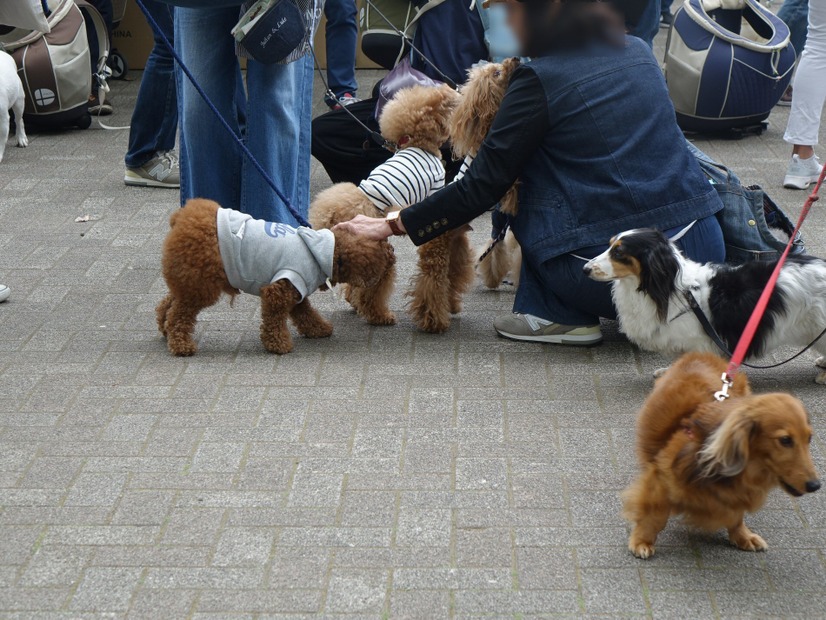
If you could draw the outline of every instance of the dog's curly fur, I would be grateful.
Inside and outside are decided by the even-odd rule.
[[[767,550],[766,542],[746,527],[743,514],[759,510],[771,488],[779,486],[795,497],[817,490],[820,486],[809,449],[812,431],[804,405],[791,395],[780,393],[753,395],[746,377],[738,373],[730,390],[730,398],[719,403],[712,395],[722,387],[720,377],[727,367],[727,361],[709,353],[691,353],[682,357],[659,379],[643,406],[637,421],[637,448],[642,474],[623,494],[625,516],[634,524],[628,545],[632,553],[643,560],[653,555],[656,538],[672,514],[682,514],[689,524],[707,530],[727,529],[730,541],[740,549],[754,551]]]
[[[468,74],[468,79],[460,90],[461,100],[451,116],[450,135],[454,155],[458,158],[475,157],[490,129],[506,92],[513,72],[520,64],[519,58],[511,58],[499,63],[489,63],[472,68]],[[498,243],[478,265],[477,269],[485,286],[491,289],[498,288],[509,274],[512,283],[517,288],[522,257],[521,250],[513,234],[509,231],[504,243]],[[500,210],[507,215],[514,216],[518,213],[518,182],[508,190],[500,202]],[[481,257],[494,241],[492,240],[477,252],[477,257]]]
[[[163,245],[162,270],[169,292],[156,308],[156,318],[160,332],[166,338],[170,352],[179,356],[193,355],[198,348],[192,336],[199,311],[215,304],[223,292],[233,298],[239,293],[228,281],[220,254],[216,219],[219,205],[209,200],[193,199],[170,216],[170,230]],[[286,323],[289,316],[301,335],[310,338],[329,337],[333,330],[332,325],[318,314],[307,298],[300,302],[300,294],[288,280],[280,280],[261,288],[261,340],[268,351],[280,354],[289,353],[294,346]],[[362,239],[348,232],[335,231],[332,284],[347,283],[357,286],[375,286],[388,276],[396,262],[393,250],[388,244]]]
[[[443,332],[450,326],[450,314],[461,311],[461,299],[472,283],[474,278],[472,250],[466,232],[453,231],[419,247],[419,270],[412,282],[412,289],[407,295],[412,298],[408,307],[417,326],[422,330],[433,333]],[[451,114],[460,97],[447,86],[437,87],[414,87],[400,91],[384,108],[379,123],[382,135],[388,140],[406,148],[415,147],[440,156],[440,146],[447,141],[449,132],[448,125]],[[357,186],[351,183],[339,183],[320,193],[310,206],[310,221],[315,228],[330,228],[339,223],[347,221],[360,214],[378,218],[384,215]],[[370,324],[387,325],[395,323],[395,315],[389,308],[388,300],[393,290],[395,273],[374,288],[349,287],[345,297]]]

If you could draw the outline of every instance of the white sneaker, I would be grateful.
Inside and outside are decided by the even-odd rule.
[[[823,168],[816,155],[808,159],[802,159],[797,155],[793,155],[786,172],[783,184],[784,188],[806,190],[811,183],[816,183]]]
[[[7,300],[10,296],[10,289],[8,286],[0,284],[0,303],[1,303]]]

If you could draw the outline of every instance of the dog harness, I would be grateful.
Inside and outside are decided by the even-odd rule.
[[[294,228],[285,224],[257,220],[246,214],[234,210],[221,208],[217,215],[217,227],[219,248],[224,268],[231,286],[244,292],[258,296],[262,287],[282,279],[288,280],[298,291],[302,299],[316,290],[332,276],[335,239],[331,230],[314,230],[304,227]]]
[[[367,178],[360,183],[359,187],[380,211],[384,211],[389,207],[403,208],[418,203],[445,186],[445,169],[440,157],[416,147],[410,147],[403,149],[373,170]]]

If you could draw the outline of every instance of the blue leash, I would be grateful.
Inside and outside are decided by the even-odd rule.
[[[171,53],[179,66],[198,93],[217,118],[221,124],[232,137],[243,153],[261,175],[265,181],[282,201],[299,225],[311,228],[310,224],[293,206],[290,201],[278,187],[241,139],[230,126],[196,80],[162,30],[143,4],[143,0],[135,0],[152,28],[160,37],[164,44]]]

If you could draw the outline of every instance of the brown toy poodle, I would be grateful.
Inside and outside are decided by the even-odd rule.
[[[166,337],[170,352],[179,356],[189,356],[196,352],[197,347],[192,335],[199,311],[215,304],[223,292],[233,298],[243,290],[261,297],[261,340],[268,351],[281,354],[290,352],[294,346],[286,323],[289,316],[302,336],[313,338],[329,337],[334,329],[310,304],[308,296],[327,282],[334,284],[341,282],[360,287],[382,287],[382,281],[392,276],[395,260],[391,245],[359,238],[347,232],[317,231],[256,220],[239,212],[221,208],[213,200],[193,199],[170,217],[170,230],[163,245],[162,272],[170,292],[155,309],[159,330]]]
[[[499,63],[488,63],[472,68],[469,72],[467,81],[460,89],[461,99],[450,120],[450,137],[454,154],[457,158],[464,159],[462,171],[472,162],[491,127],[508,87],[513,72],[520,64],[519,58],[511,58]],[[517,288],[521,265],[521,248],[510,230],[502,243],[498,243],[485,255],[486,251],[493,245],[493,238],[478,254],[483,257],[477,267],[485,286],[492,289],[498,288],[507,277]],[[499,209],[504,215],[515,216],[518,210],[517,196],[518,181],[500,201]]]
[[[445,174],[439,147],[447,141],[449,120],[459,96],[447,86],[429,87],[416,86],[400,91],[385,107],[379,120],[382,136],[400,147],[396,154],[377,168],[358,186],[351,183],[339,183],[320,193],[310,207],[310,220],[315,228],[330,228],[359,214],[380,218],[389,211],[401,209],[420,201],[445,186]],[[439,333],[449,328],[450,314],[461,311],[461,298],[473,282],[472,251],[465,231],[453,231],[419,247],[419,269],[412,282],[409,309],[417,326],[427,332]],[[346,298],[370,323],[382,325],[395,323],[395,317],[387,304],[393,288],[392,278],[370,288],[350,286]]]

